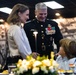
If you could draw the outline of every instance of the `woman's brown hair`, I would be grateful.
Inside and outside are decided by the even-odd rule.
[[[11,13],[7,19],[8,24],[9,23],[13,23],[14,24],[19,22],[19,19],[18,12],[23,13],[27,10],[29,10],[28,6],[27,6],[23,4],[16,4],[13,8]]]

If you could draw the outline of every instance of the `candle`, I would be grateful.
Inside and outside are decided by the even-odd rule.
[[[54,59],[54,52],[51,52],[51,59],[55,60]]]
[[[33,33],[36,39],[38,33],[39,32],[35,31]]]
[[[35,37],[35,41],[36,53],[37,51],[37,36],[38,32],[35,30],[33,33]]]
[[[51,52],[51,66],[53,66],[54,56],[54,52]]]

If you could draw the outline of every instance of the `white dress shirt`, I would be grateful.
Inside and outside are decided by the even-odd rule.
[[[11,25],[9,29],[7,35],[8,33],[8,42],[10,53],[11,58],[12,56],[16,56],[20,55],[24,58],[28,55],[30,55],[32,53],[29,43],[28,39],[24,30],[21,26],[22,25]]]
[[[73,58],[69,60],[69,64],[76,64],[76,57],[74,58]]]
[[[67,57],[62,58],[62,57],[63,56],[59,55],[56,60],[56,61],[59,65],[59,69],[69,70],[68,59]]]
[[[73,58],[72,58],[68,61],[70,65],[71,64],[75,65],[75,66],[72,67],[72,68],[74,72],[75,73],[76,73],[76,57]],[[71,70],[71,67],[70,68]]]

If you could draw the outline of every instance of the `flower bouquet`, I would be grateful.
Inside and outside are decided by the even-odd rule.
[[[57,65],[56,61],[55,61],[52,59],[47,59],[49,58],[44,56],[42,57],[38,56],[37,59],[32,58],[32,56],[27,56],[27,59],[22,60],[20,59],[17,64],[17,68],[14,70],[16,74],[17,75],[58,75],[57,70],[56,72]]]

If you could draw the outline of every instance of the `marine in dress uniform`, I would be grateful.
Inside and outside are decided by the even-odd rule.
[[[30,43],[31,47],[34,52],[38,52],[41,56],[45,55],[49,55],[50,58],[50,52],[53,51],[53,39],[54,41],[57,46],[57,51],[58,53],[59,46],[59,42],[63,37],[61,33],[57,23],[51,20],[47,19],[46,18],[45,22],[41,22],[36,19],[35,19],[31,21],[30,20],[27,24],[26,22],[26,25],[24,25],[24,29],[26,33]],[[35,37],[36,36],[32,33],[36,32],[34,31],[38,32],[37,36]],[[36,48],[37,46],[37,50]]]

